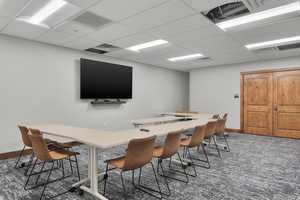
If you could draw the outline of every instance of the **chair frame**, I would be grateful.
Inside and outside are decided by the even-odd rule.
[[[48,185],[52,183],[60,181],[73,175],[74,173],[72,162],[76,164],[76,168],[78,180],[80,181],[80,173],[78,163],[77,155],[75,153],[74,156],[74,160],[72,160],[70,155],[68,158],[64,158],[56,160],[49,160],[41,161],[39,164],[38,161],[40,160],[37,156],[34,160],[34,156],[32,156],[32,159],[33,165],[27,178],[24,187],[25,190],[30,190],[38,188],[43,186],[43,188],[40,196],[40,200],[42,200],[45,195],[45,192]],[[52,180],[50,180],[51,175],[54,170],[59,170],[57,169],[62,169],[62,177]],[[64,160],[65,160],[68,159],[70,166],[71,173],[68,175],[65,174]],[[48,175],[46,181],[44,182],[39,183],[39,181],[41,174],[46,173],[48,172]],[[70,188],[70,189],[66,191],[50,197],[47,197],[47,199],[51,199],[72,191],[73,188]],[[29,187],[28,186],[30,178],[34,176],[38,176],[37,177],[33,186]],[[40,164],[42,164],[42,165],[41,169],[37,172],[35,172],[36,166]],[[51,164],[51,168],[49,169],[44,170],[45,166],[49,163]],[[55,163],[58,164],[56,168],[54,167]],[[45,141],[42,137],[42,135],[39,136]]]
[[[135,189],[137,189],[147,194],[156,198],[161,199],[163,198],[163,194],[160,186],[152,160],[151,160],[141,166],[142,167],[132,169],[131,167],[121,169],[116,167],[112,168],[109,168],[109,162],[107,162],[106,167],[105,174],[103,178],[104,182],[103,196],[104,195],[106,194],[106,187],[108,179],[108,172],[112,170],[119,169],[120,171],[120,177],[121,179],[124,196],[125,199],[127,199],[127,192],[123,175],[126,172],[132,172],[132,176],[131,181]],[[158,189],[158,190],[145,186],[141,184],[142,170],[145,166],[150,164],[152,168],[152,169]],[[129,142],[126,156],[124,156],[125,161],[126,160],[128,155],[128,152],[130,152],[130,146],[131,142],[135,142],[147,139],[152,140],[153,144],[154,145],[154,142],[157,136],[153,136],[151,137],[139,139],[134,139]],[[135,177],[134,172],[139,169],[138,184],[136,184],[134,179]],[[158,197],[156,194],[153,193],[158,193],[159,195]],[[154,150],[154,146],[153,147]]]

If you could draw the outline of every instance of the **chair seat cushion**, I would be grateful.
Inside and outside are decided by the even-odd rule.
[[[181,146],[189,146],[190,142],[191,142],[191,138],[186,138],[188,139],[182,139],[180,143]]]
[[[158,158],[162,156],[163,152],[163,147],[155,147],[154,151],[153,152],[153,157],[154,157]]]
[[[68,158],[72,156],[79,155],[79,153],[78,152],[74,152],[63,149],[56,149],[54,150],[50,150],[49,153],[52,158],[52,159],[57,160]]]
[[[107,163],[117,168],[122,169],[124,168],[125,162],[125,158],[124,156],[122,157],[116,158],[104,161]]]

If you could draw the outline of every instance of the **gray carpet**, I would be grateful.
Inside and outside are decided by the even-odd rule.
[[[209,156],[211,163],[211,169],[197,168],[198,177],[194,178],[190,177],[190,182],[187,184],[175,181],[170,181],[170,187],[172,191],[172,195],[167,199],[178,200],[266,200],[295,200],[300,197],[300,140],[297,140],[232,133],[229,137],[229,142],[231,146],[231,152],[222,152],[222,159],[218,158],[214,149],[208,148]],[[22,169],[13,169],[15,159],[6,160],[0,161],[0,200],[32,200],[39,199],[39,194],[40,190],[28,191],[24,191],[23,186],[25,179]],[[107,190],[107,197],[110,199],[123,199],[120,176],[113,172],[109,178]],[[104,170],[104,165],[102,160],[115,157],[121,155],[126,146],[120,146],[120,147],[103,151],[99,150],[99,170]],[[131,184],[131,172],[125,176],[128,195],[128,199],[154,199],[154,198],[137,190],[135,190]],[[69,178],[61,182],[50,185],[46,193],[52,195],[59,191],[63,191],[68,189],[72,182],[76,181],[76,178]],[[83,178],[87,173],[87,149],[84,145],[73,149],[80,152],[80,171]],[[75,200],[84,199],[89,200],[94,198],[87,194],[80,196],[76,194],[68,193],[55,199],[58,200]],[[154,187],[155,183],[149,167],[145,167],[143,178],[144,183]],[[54,176],[59,177],[60,173],[56,172]],[[99,183],[101,192],[103,184]],[[193,155],[198,155],[194,151]]]

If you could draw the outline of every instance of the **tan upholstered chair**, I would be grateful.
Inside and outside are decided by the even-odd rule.
[[[226,137],[225,134],[225,130],[226,118],[224,119],[225,118],[218,120],[216,130],[216,135],[223,137],[226,144],[226,149],[229,153],[230,152],[230,148]]]
[[[219,114],[214,114],[216,115],[213,115],[212,119],[220,119],[220,118]]]
[[[142,169],[146,164],[151,164],[160,195],[161,199],[162,195],[158,180],[156,174],[152,160],[153,153],[156,136],[152,136],[145,138],[137,139],[133,139],[129,142],[127,152],[126,150],[126,155],[121,157],[108,160],[104,161],[107,163],[105,176],[104,189],[104,195],[106,191],[106,187],[108,176],[108,171],[112,170],[109,169],[109,165],[121,170],[120,176],[121,176],[122,185],[125,197],[126,197],[126,190],[123,176],[123,172],[132,171],[132,182],[135,187],[153,196],[158,197],[150,192],[145,186],[141,186],[141,177]],[[135,184],[134,179],[134,172],[136,169],[140,169],[139,174],[139,181],[138,188]],[[140,189],[142,188],[147,190]]]
[[[222,118],[223,119],[227,120],[228,114],[229,113],[225,113]]]
[[[62,168],[62,178],[57,179],[56,181],[58,181],[63,179],[67,177],[65,176],[64,163],[64,159],[70,159],[70,157],[75,157],[75,160],[72,161],[76,163],[77,173],[78,178],[80,181],[80,175],[78,166],[77,155],[80,153],[70,151],[63,149],[49,150],[46,142],[43,137],[39,132],[39,130],[31,129],[29,129],[31,134],[29,134],[29,137],[32,144],[32,148],[35,156],[36,158],[34,162],[33,166],[27,179],[25,185],[24,189],[28,190],[27,186],[31,177],[37,175],[39,175],[38,176],[35,182],[36,184],[34,187],[28,188],[31,189],[41,186],[44,186],[40,197],[40,200],[44,197],[44,193],[46,189],[48,184],[55,182],[55,181],[51,180],[50,182],[50,179],[52,172],[54,169],[54,165],[55,163],[59,163]],[[46,182],[39,184],[38,183],[40,176],[42,173],[46,173],[49,172],[47,178]],[[34,172],[36,166],[38,161],[42,161],[42,166],[39,172],[38,173]],[[50,170],[44,170],[46,164],[48,164],[50,162],[51,166]],[[72,168],[71,161],[70,163],[70,167]],[[59,195],[54,195],[57,196]]]
[[[15,168],[18,168],[18,165],[22,156],[23,156],[26,148],[32,149],[32,144],[30,139],[29,136],[29,129],[27,127],[23,126],[18,126],[19,129],[21,134],[23,144],[24,144],[23,148],[18,156],[17,161],[15,165]],[[45,139],[47,145],[60,145],[57,142],[49,139]],[[32,159],[32,155],[31,158],[28,164],[29,167],[31,163],[33,158]],[[24,163],[22,163],[20,167],[25,167],[26,164]],[[26,174],[28,170],[28,166],[25,173]],[[36,134],[38,134],[37,132]]]
[[[216,132],[218,124],[219,119],[218,121],[214,121],[208,122],[206,130],[205,139],[209,139],[209,145],[211,142],[212,139],[214,143],[219,156],[221,159],[221,154],[218,146],[216,140]]]
[[[194,169],[194,175],[191,176],[197,176],[195,166],[205,167],[206,168],[210,168],[209,160],[208,159],[205,148],[203,144],[204,139],[205,135],[206,125],[201,125],[203,126],[198,126],[194,128],[193,132],[191,137],[184,139],[182,139],[180,144],[184,149],[183,153],[184,157],[188,157]],[[207,160],[202,160],[198,158],[193,158],[191,155],[190,149],[197,147],[201,146],[206,159]],[[196,163],[194,162],[195,160],[199,160],[198,161],[207,163],[208,165],[207,167]]]
[[[170,190],[168,182],[166,179],[167,178],[180,181],[183,182],[188,183],[189,179],[188,178],[188,174],[187,174],[180,155],[179,152],[181,140],[181,134],[185,131],[181,130],[180,131],[172,132],[168,134],[164,142],[164,145],[160,147],[155,147],[153,154],[153,157],[158,159],[158,162],[157,171],[159,175],[159,170],[160,168],[162,172],[162,176],[165,178],[165,184],[167,185],[168,193],[165,195],[169,196],[170,194]],[[183,172],[179,171],[180,173],[184,173],[185,175],[185,180],[182,180],[174,177],[168,176],[166,175],[164,171],[165,171],[162,164],[163,160],[170,158],[170,159],[177,154],[183,170]],[[173,171],[177,172],[177,170],[173,170],[169,162],[169,169]]]

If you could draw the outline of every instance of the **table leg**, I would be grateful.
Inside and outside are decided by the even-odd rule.
[[[85,182],[90,181],[90,187],[84,186],[80,186],[80,190],[81,189],[99,199],[104,200],[108,200],[108,199],[98,192],[98,176],[103,174],[104,173],[98,174],[97,175],[98,160],[96,147],[90,146],[89,145],[89,150],[88,171],[88,178],[86,178],[72,185],[74,187],[76,187],[80,185]]]

